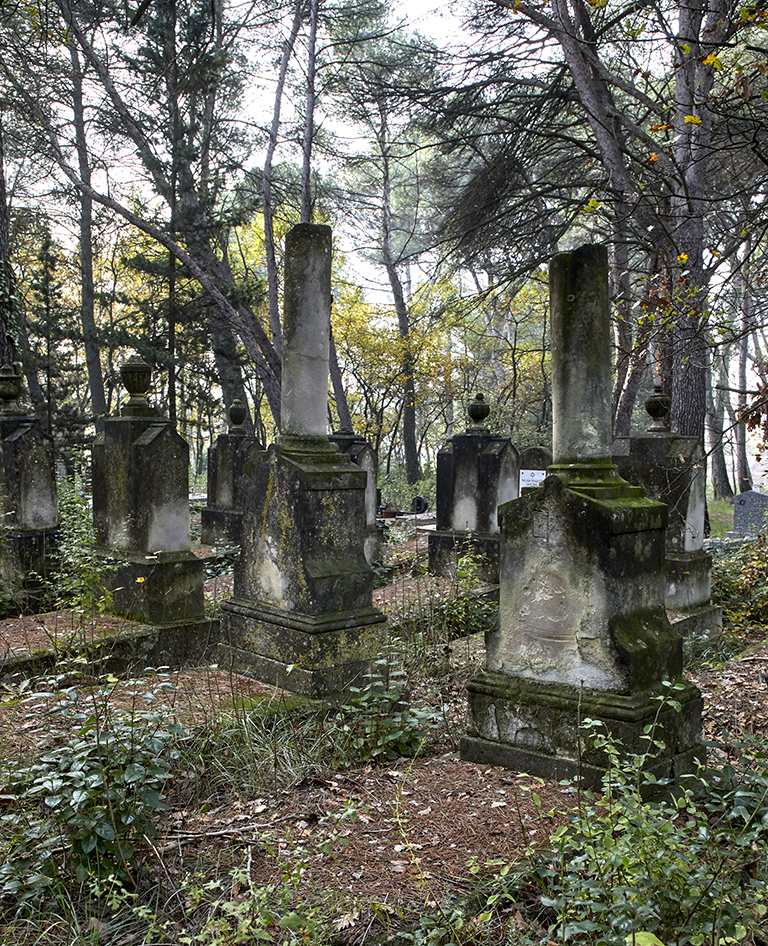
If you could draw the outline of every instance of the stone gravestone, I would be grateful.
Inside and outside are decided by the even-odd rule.
[[[722,610],[711,605],[711,584],[712,558],[703,550],[706,501],[706,464],[703,445],[698,438],[670,433],[664,426],[664,419],[669,409],[670,398],[657,386],[653,395],[647,399],[646,408],[653,421],[645,435],[616,439],[613,446],[613,458],[622,476],[632,483],[641,487],[646,495],[666,504],[669,509],[665,543],[666,553],[666,585],[665,602],[675,629],[684,636],[690,635],[716,637],[722,631]]]
[[[158,415],[146,398],[151,378],[151,368],[139,355],[132,355],[121,367],[120,376],[130,396],[119,417],[106,418],[104,431],[96,436],[93,446],[93,517],[97,550],[106,559],[117,562],[117,570],[107,571],[102,579],[113,595],[110,609],[136,620],[161,625],[179,622],[196,622],[204,620],[204,565],[190,550],[189,521],[189,447],[170,421]]]
[[[429,569],[432,574],[451,575],[459,556],[468,552],[478,556],[478,577],[495,584],[498,580],[499,558],[499,532],[497,510],[500,504],[518,496],[519,460],[517,451],[509,439],[492,434],[483,423],[490,409],[482,394],[478,394],[468,406],[470,423],[465,432],[455,436],[440,449],[437,458],[437,495],[436,528],[428,537]]]
[[[501,507],[500,615],[498,628],[486,634],[486,665],[468,683],[469,729],[461,741],[462,758],[557,778],[579,776],[596,784],[605,772],[606,757],[581,734],[578,722],[589,717],[602,722],[629,754],[647,749],[643,730],[659,717],[666,748],[654,766],[658,776],[677,776],[692,769],[703,753],[700,743],[702,699],[697,688],[683,679],[681,637],[671,629],[664,606],[666,506],[642,496],[641,490],[623,481],[611,460],[611,403],[610,326],[607,253],[604,247],[588,245],[555,257],[550,268],[554,461],[542,486]],[[674,695],[682,709],[661,708],[658,698],[666,692],[662,680],[681,685]]]
[[[520,453],[520,490],[540,485],[546,475],[546,470],[552,463],[552,451],[546,448],[537,446],[528,448]]]
[[[0,471],[0,578],[4,594],[0,603],[0,612],[6,613],[36,606],[37,596],[50,569],[58,533],[59,519],[52,439],[42,431],[36,417],[24,415],[17,402],[21,391],[21,377],[8,365],[0,369],[0,395],[3,401],[0,411],[0,447],[2,452]]]
[[[330,323],[331,229],[326,226],[299,224],[286,236],[281,417],[280,438],[265,451],[251,447],[243,463],[241,554],[235,566],[233,597],[222,602],[221,664],[308,696],[335,696],[363,677],[381,648],[386,618],[372,606],[373,573],[364,556],[367,474],[329,442],[326,432]]]
[[[727,534],[727,538],[734,538],[764,534],[768,531],[768,496],[753,490],[748,490],[736,496],[734,500],[734,514],[733,531]]]
[[[377,492],[378,456],[372,445],[362,437],[347,429],[339,429],[329,436],[330,442],[366,473],[365,511],[366,517],[365,557],[370,565],[380,559],[383,539],[383,529],[377,525]]]
[[[201,543],[208,546],[235,545],[239,543],[242,514],[240,492],[244,457],[250,448],[257,445],[255,438],[247,437],[242,425],[246,415],[246,408],[239,399],[235,399],[230,407],[229,416],[232,425],[229,431],[218,436],[216,442],[208,451],[207,488],[207,502],[201,513]]]

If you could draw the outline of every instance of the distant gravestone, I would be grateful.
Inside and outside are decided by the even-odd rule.
[[[539,486],[545,477],[547,469],[553,462],[551,449],[536,446],[528,448],[520,453],[520,481],[519,486],[521,491],[526,488],[531,488]]]
[[[519,496],[519,454],[508,438],[497,436],[483,425],[491,409],[482,394],[478,394],[467,406],[470,423],[465,432],[454,436],[438,451],[436,475],[436,527],[428,539],[430,574],[454,576],[458,557],[470,552],[477,557],[479,578],[490,583],[498,583],[499,543],[498,506]]]
[[[728,537],[736,537],[764,533],[768,527],[768,495],[762,494],[751,489],[736,496],[734,502],[734,514],[733,533],[728,533]]]

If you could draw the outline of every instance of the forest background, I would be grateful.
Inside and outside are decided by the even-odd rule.
[[[3,0],[0,11],[0,363],[14,363],[25,376],[32,405],[68,463],[121,400],[118,366],[134,348],[155,366],[156,399],[192,444],[197,473],[234,397],[249,405],[246,429],[270,441],[280,420],[281,256],[284,233],[298,221],[331,224],[335,245],[329,426],[354,428],[378,449],[384,475],[418,483],[444,439],[466,424],[461,403],[480,389],[495,407],[489,422],[523,448],[551,438],[546,266],[554,253],[586,241],[604,241],[610,248],[615,350],[613,413],[615,435],[627,435],[654,383],[672,393],[671,429],[707,437],[710,480],[719,499],[751,486],[746,427],[764,440],[768,382],[766,282],[768,207],[768,17],[762,0],[458,0],[451,8],[453,28],[427,36],[386,0],[117,0],[88,2]]]

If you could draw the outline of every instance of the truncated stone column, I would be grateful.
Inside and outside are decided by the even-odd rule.
[[[308,696],[334,696],[360,680],[379,651],[385,629],[385,617],[372,606],[373,574],[363,553],[366,533],[366,474],[328,440],[326,428],[330,317],[331,228],[301,223],[290,231],[286,240],[281,436],[268,450],[249,447],[243,461],[241,555],[235,567],[234,596],[223,603],[220,663],[265,681]]]
[[[578,722],[588,717],[602,721],[629,753],[645,751],[644,726],[654,723],[666,680],[683,686],[674,696],[683,706],[679,714],[667,707],[661,712],[662,737],[668,747],[656,761],[657,775],[675,777],[691,769],[701,754],[701,694],[683,678],[681,641],[670,625],[664,609],[666,508],[623,480],[611,460],[610,401],[610,336],[607,253],[603,247],[589,245],[555,258],[550,269],[550,301],[553,345],[554,461],[542,486],[501,507],[500,627],[486,635],[486,666],[468,683],[470,729],[461,742],[461,757],[560,778],[579,774],[587,781],[598,782],[604,770],[605,756],[583,741]]]
[[[95,438],[93,448],[93,513],[97,548],[104,558],[118,562],[118,570],[105,572],[104,581],[113,594],[112,609],[133,619],[154,624],[203,621],[204,615],[204,564],[190,552],[188,467],[189,446],[169,421],[159,416],[146,399],[152,369],[136,354],[121,367],[121,377],[131,397],[119,416],[106,419],[104,431]]]

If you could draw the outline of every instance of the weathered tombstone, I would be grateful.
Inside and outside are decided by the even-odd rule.
[[[753,490],[749,490],[737,495],[734,500],[734,512],[733,531],[726,534],[728,538],[735,538],[765,534],[768,529],[768,496]]]
[[[329,441],[366,473],[365,509],[366,517],[365,556],[368,563],[372,564],[380,559],[383,539],[383,529],[377,525],[377,492],[378,456],[372,445],[362,437],[347,429],[339,429],[329,436]]]
[[[0,612],[8,613],[26,607],[34,607],[37,594],[48,573],[56,541],[59,519],[52,439],[41,430],[37,418],[23,414],[18,404],[18,398],[21,391],[21,377],[8,365],[0,369],[0,396],[3,401],[0,411],[0,446],[2,450],[2,465],[0,469],[0,575],[3,594],[0,604]]]
[[[207,502],[201,513],[201,543],[210,547],[239,544],[242,514],[240,492],[244,458],[249,448],[257,445],[255,438],[247,437],[242,425],[246,415],[246,408],[239,399],[235,399],[230,407],[229,416],[231,427],[228,432],[219,435],[215,443],[208,451],[207,488]]]
[[[547,468],[552,464],[552,451],[546,448],[537,446],[528,448],[520,453],[520,490],[540,485],[546,475]]]
[[[666,506],[642,496],[641,490],[624,482],[611,460],[610,392],[610,324],[607,253],[604,247],[588,245],[555,257],[550,268],[550,289],[554,431],[552,464],[542,486],[501,507],[500,619],[498,628],[486,633],[486,664],[469,682],[469,731],[461,740],[461,758],[559,778],[577,776],[596,783],[605,772],[606,756],[583,738],[578,723],[588,717],[602,722],[629,754],[648,749],[644,732],[658,717],[666,747],[654,765],[658,775],[675,777],[692,769],[701,754],[701,695],[682,675],[682,638],[671,629],[664,607]],[[674,694],[681,712],[658,701],[666,692],[663,680],[681,685]]]
[[[93,446],[93,516],[97,549],[104,558],[118,563],[116,570],[106,572],[103,580],[112,593],[111,609],[140,621],[156,624],[201,621],[204,617],[204,564],[190,551],[188,470],[190,449],[171,422],[159,416],[146,399],[151,379],[151,367],[135,354],[121,366],[121,378],[131,397],[118,416],[105,419],[104,431],[96,436]]]
[[[367,474],[329,442],[326,431],[330,322],[331,229],[326,226],[299,224],[286,235],[285,260],[281,435],[266,451],[250,447],[243,464],[241,554],[235,567],[233,598],[223,601],[220,663],[301,694],[313,696],[338,695],[366,673],[379,650],[386,618],[372,606],[373,573],[364,556]]]
[[[633,484],[641,487],[645,495],[668,505],[668,520],[665,543],[666,551],[666,585],[665,602],[674,628],[682,635],[717,637],[722,629],[722,609],[711,605],[711,582],[712,558],[703,550],[706,501],[706,464],[703,446],[699,439],[670,433],[662,421],[669,409],[670,398],[658,386],[646,403],[646,408],[653,421],[645,435],[617,439],[613,446],[613,459],[623,477]]]
[[[470,424],[463,434],[456,435],[441,448],[437,457],[437,492],[436,529],[428,535],[429,572],[440,575],[450,575],[460,555],[470,552],[478,557],[478,576],[491,583],[498,582],[499,562],[499,530],[497,512],[499,505],[519,495],[519,460],[517,451],[509,439],[492,434],[484,424],[490,410],[481,393],[468,406]]]

